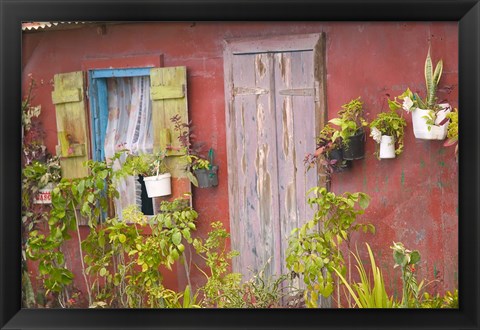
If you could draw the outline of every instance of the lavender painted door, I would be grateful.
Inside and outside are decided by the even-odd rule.
[[[325,119],[323,52],[323,35],[309,35],[300,37],[276,37],[267,41],[253,40],[227,43],[225,55],[225,71],[227,114],[227,134],[230,214],[232,249],[240,251],[240,256],[233,260],[233,269],[249,278],[255,273],[265,269],[266,275],[288,273],[285,264],[285,253],[288,243],[287,239],[292,229],[301,225],[311,218],[314,211],[306,204],[306,194],[309,189],[320,184],[317,173],[313,169],[306,173],[303,161],[305,155],[315,149],[315,137]]]

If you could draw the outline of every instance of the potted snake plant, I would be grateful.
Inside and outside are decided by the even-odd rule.
[[[426,85],[426,95],[423,100],[417,93],[413,93],[409,88],[397,98],[403,101],[402,105],[396,98],[393,101],[389,100],[390,108],[397,109],[403,109],[409,113],[412,113],[412,121],[414,134],[417,139],[434,140],[443,140],[446,138],[449,121],[447,114],[451,112],[452,108],[448,103],[437,103],[438,99],[436,94],[443,69],[443,61],[439,60],[436,65],[434,70],[429,48],[425,62],[424,72]]]

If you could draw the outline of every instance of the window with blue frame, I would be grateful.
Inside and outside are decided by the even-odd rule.
[[[92,159],[101,161],[111,157],[119,150],[126,149],[135,154],[152,152],[153,146],[150,91],[150,68],[130,68],[128,69],[98,69],[89,71],[89,90],[92,151]],[[146,197],[145,189],[141,178],[130,177],[121,182],[117,188],[120,194],[120,198],[114,202],[117,213],[121,217],[121,211],[124,207],[134,204],[142,206],[142,211],[146,214],[154,214],[151,200]],[[121,167],[121,162],[113,166]]]

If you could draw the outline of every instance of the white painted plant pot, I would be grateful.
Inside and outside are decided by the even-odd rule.
[[[380,159],[390,159],[395,158],[395,141],[393,137],[391,136],[382,135],[381,138],[379,156]]]
[[[52,198],[51,194],[53,190],[54,187],[53,183],[49,183],[44,187],[45,188],[39,189],[38,193],[34,196],[33,203],[34,204],[51,204],[52,202]]]
[[[166,174],[161,174],[157,176],[144,177],[144,181],[147,192],[148,198],[170,195],[171,193],[171,173],[164,173]]]
[[[452,110],[449,104],[439,104],[443,109],[437,112],[437,116],[435,120],[435,125],[428,125],[424,117],[428,117],[430,110],[426,110],[417,108],[412,111],[412,119],[414,134],[415,138],[419,139],[432,140],[443,140],[446,138],[449,122],[448,122],[441,126],[437,126],[441,121],[445,119],[446,115]]]

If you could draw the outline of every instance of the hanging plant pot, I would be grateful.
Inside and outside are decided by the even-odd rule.
[[[34,196],[33,203],[34,204],[51,204],[52,202],[52,198],[51,194],[53,190],[54,186],[52,183],[48,183],[44,188],[40,189],[39,189],[38,193]]]
[[[194,173],[198,181],[198,187],[201,188],[205,188],[214,187],[218,185],[218,177],[217,173],[218,171],[218,167],[217,165],[213,165],[211,169],[198,169],[194,171]]]
[[[365,150],[365,133],[363,129],[361,129],[354,135],[349,138],[347,145],[343,145],[343,158],[346,160],[353,160],[360,159],[364,158]]]
[[[144,177],[144,181],[147,192],[148,198],[170,195],[171,193],[171,173],[165,173],[157,176]]]
[[[393,137],[392,136],[382,135],[381,138],[379,156],[380,159],[391,159],[396,157],[395,152],[395,141]]]
[[[337,173],[342,172],[349,168],[350,168],[351,163],[350,161],[346,161],[343,156],[343,151],[340,147],[339,149],[335,149],[331,150],[328,154],[328,160],[336,160],[335,164],[332,165],[333,169],[333,171]]]
[[[412,111],[412,119],[414,134],[415,138],[419,139],[432,140],[443,140],[446,138],[449,121],[448,121],[442,125],[439,125],[445,120],[446,116],[451,110],[450,104],[439,104],[443,109],[438,111],[435,121],[435,125],[427,124],[427,119],[431,111],[417,108]]]

